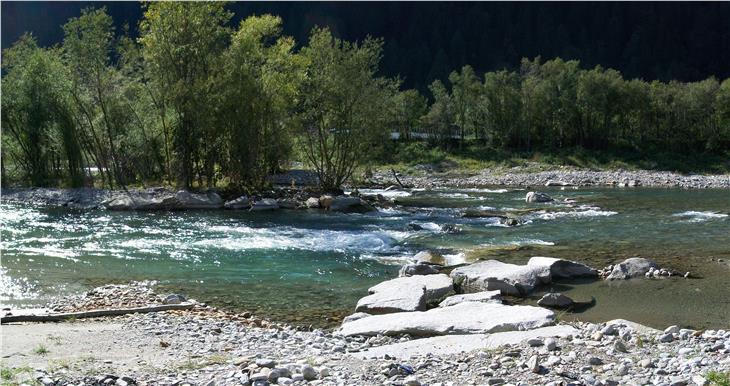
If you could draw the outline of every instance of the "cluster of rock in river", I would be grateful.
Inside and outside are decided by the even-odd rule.
[[[353,194],[349,195],[331,195],[295,189],[279,189],[268,192],[263,196],[238,196],[226,201],[217,192],[210,190],[203,193],[198,193],[182,190],[176,192],[163,188],[154,188],[120,191],[87,188],[71,189],[28,188],[30,189],[3,189],[3,199],[8,201],[29,202],[58,206],[85,209],[99,208],[117,211],[148,211],[218,209],[265,211],[280,209],[321,209],[340,212],[365,212],[374,210],[373,204],[388,204],[382,196]]]
[[[526,330],[472,334],[456,334],[450,330],[442,330],[446,335],[418,339],[410,334],[349,335],[341,331],[303,330],[280,324],[255,324],[248,318],[201,305],[192,311],[131,315],[107,319],[109,323],[121,323],[124,334],[115,337],[116,345],[162,351],[164,359],[157,363],[140,358],[134,365],[118,366],[110,360],[78,361],[68,358],[66,367],[30,370],[17,369],[17,384],[40,384],[48,386],[114,385],[217,386],[247,385],[251,386],[282,385],[422,385],[439,386],[484,385],[524,386],[531,385],[629,385],[708,386],[712,375],[730,371],[730,331],[722,330],[699,331],[671,326],[661,331],[623,320],[616,320],[605,323],[563,323]],[[108,286],[90,292],[89,296],[102,304],[109,304],[101,298],[140,296],[138,304],[148,297],[147,286],[139,290],[126,286]],[[500,290],[493,290],[491,295],[450,295],[435,308],[443,310],[471,303],[497,307],[495,301]],[[557,276],[587,272],[585,266],[541,258],[527,264],[540,272],[546,267]],[[94,301],[72,300],[83,307]],[[155,295],[156,302],[169,297]],[[399,313],[412,316],[419,311]],[[77,326],[83,329],[83,321],[76,321]],[[494,316],[490,313],[480,316],[487,318]],[[464,315],[454,314],[454,319]]]
[[[423,252],[416,255],[416,262],[403,267],[400,272],[401,277],[383,282],[369,289],[369,295],[359,300],[355,309],[356,313],[345,318],[338,332],[346,336],[363,335],[367,336],[408,334],[419,336],[429,336],[461,334],[487,334],[496,332],[529,330],[550,325],[555,322],[555,312],[541,307],[503,304],[502,296],[525,297],[540,287],[562,279],[585,278],[596,278],[600,275],[597,270],[577,262],[549,257],[533,257],[524,265],[511,264],[493,260],[480,261],[470,265],[451,268],[449,275],[440,272],[450,269],[440,265],[439,260],[434,254]],[[631,258],[614,266],[607,279],[614,280],[642,277],[659,267],[653,262],[642,258]],[[577,304],[571,299],[560,293],[547,293],[537,304],[551,308],[569,308]]]

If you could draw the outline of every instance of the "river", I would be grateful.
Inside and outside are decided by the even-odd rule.
[[[0,274],[0,302],[12,306],[36,306],[59,296],[77,293],[98,285],[154,279],[162,291],[177,291],[219,307],[250,311],[275,320],[330,327],[353,310],[357,299],[365,295],[368,287],[397,275],[398,265],[417,252],[426,249],[439,251],[453,264],[488,258],[520,263],[535,255],[573,259],[599,268],[635,255],[653,259],[663,266],[691,274],[693,278],[645,279],[617,282],[561,283],[545,290],[560,290],[580,302],[596,298],[596,305],[579,313],[563,314],[561,318],[595,321],[624,318],[661,328],[673,323],[696,328],[726,328],[730,315],[730,192],[726,190],[691,190],[639,188],[546,188],[557,202],[531,205],[524,202],[525,190],[497,188],[396,191],[363,191],[383,194],[397,201],[399,206],[365,214],[343,214],[318,211],[280,211],[265,213],[239,211],[135,212],[85,211],[3,202],[0,215],[2,259]],[[521,214],[522,226],[506,227],[493,218],[462,218],[465,209],[506,210],[539,209]],[[532,297],[515,301],[532,305],[541,292]],[[457,233],[442,231],[443,225],[455,225]],[[576,204],[565,204],[564,199],[575,200]]]

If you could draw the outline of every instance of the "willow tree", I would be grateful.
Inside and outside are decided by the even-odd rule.
[[[123,133],[126,116],[118,113],[119,85],[121,80],[117,71],[111,64],[111,58],[115,37],[115,30],[112,18],[102,9],[84,9],[79,17],[70,19],[63,27],[64,33],[63,47],[65,60],[70,70],[72,86],[71,95],[79,115],[77,120],[85,135],[82,137],[103,178],[106,174],[108,186],[116,184],[121,186],[125,184],[118,145],[118,137]]]
[[[142,53],[154,87],[158,90],[156,94],[165,99],[164,103],[174,111],[175,121],[171,123],[177,185],[188,188],[192,186],[196,173],[200,184],[204,173],[208,180],[208,185],[212,183],[216,157],[219,152],[215,142],[218,135],[213,124],[213,115],[210,101],[214,94],[213,87],[215,83],[212,78],[230,38],[230,32],[226,25],[232,16],[221,2],[147,2],[143,19],[140,23]]]
[[[303,131],[303,146],[306,157],[317,172],[322,189],[338,189],[352,174],[356,166],[363,164],[367,159],[369,150],[387,138],[388,132],[386,125],[389,110],[387,106],[398,86],[396,81],[376,76],[381,58],[382,40],[367,38],[361,43],[345,41],[334,37],[327,28],[314,28],[307,44],[301,51],[307,62],[307,76],[302,86],[299,116]]]
[[[2,129],[3,161],[11,161],[20,172],[21,178],[26,179],[34,186],[45,186],[52,183],[51,179],[66,176],[71,186],[80,186],[83,181],[83,163],[81,147],[78,141],[78,135],[68,99],[69,86],[68,81],[69,75],[61,60],[60,52],[56,49],[39,48],[31,35],[24,35],[17,43],[3,52],[2,109]]]

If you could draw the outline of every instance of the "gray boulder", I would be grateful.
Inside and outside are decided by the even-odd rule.
[[[275,210],[279,208],[279,206],[276,200],[268,198],[267,198],[253,202],[251,206],[250,211],[260,211]]]
[[[560,293],[547,293],[539,300],[538,300],[537,304],[543,307],[563,309],[571,307],[575,304],[573,300],[569,297]]]
[[[186,301],[187,300],[183,295],[177,294],[170,294],[163,299],[162,303],[165,304],[180,304]]]
[[[528,192],[525,197],[525,201],[528,203],[535,203],[550,202],[554,200],[550,196],[545,193],[537,192]]]
[[[596,269],[574,261],[565,260],[556,258],[548,257],[535,256],[528,261],[528,265],[533,266],[546,266],[549,268],[552,279],[585,277],[597,277],[598,273]]]
[[[613,269],[606,279],[609,280],[623,280],[638,277],[642,277],[651,269],[659,269],[658,265],[654,262],[644,258],[635,257],[624,260],[620,263],[615,265]]]
[[[308,208],[319,208],[320,206],[320,201],[318,198],[314,197],[311,197],[306,200],[305,205]]]
[[[183,209],[214,209],[221,208],[224,204],[224,202],[218,194],[214,192],[209,192],[202,194],[198,194],[183,190],[182,190],[175,193],[175,198],[178,202],[178,208]]]
[[[487,260],[454,269],[451,274],[455,284],[459,285],[464,292],[468,293],[485,291],[500,290],[503,295],[521,296],[530,292],[539,285],[550,283],[551,279],[549,266],[541,265],[518,265],[505,263],[495,260]]]
[[[553,324],[554,320],[554,312],[543,308],[530,306],[509,306],[496,303],[470,302],[464,302],[450,307],[436,308],[426,311],[377,315],[353,321],[342,325],[337,333],[345,336],[362,335],[366,336],[410,334],[416,336],[427,336],[461,334],[478,334],[509,331],[528,330]]]
[[[359,300],[356,307],[356,312],[362,312],[372,314],[382,314],[398,312],[424,311],[430,303],[435,303],[453,293],[453,283],[446,274],[402,277],[383,282],[369,289],[369,295]]]
[[[418,263],[416,264],[409,264],[405,265],[401,268],[399,272],[399,276],[402,277],[420,275],[428,275],[437,274],[440,272],[438,266],[426,263]]]
[[[501,293],[498,289],[493,291],[487,291],[468,294],[453,295],[443,300],[439,305],[439,307],[446,307],[455,305],[460,303],[469,302],[494,302],[501,303]]]
[[[232,200],[225,202],[224,207],[227,209],[247,209],[251,207],[251,201],[248,196],[243,195],[233,200]]]
[[[333,199],[332,199],[328,206],[326,206],[327,210],[342,212],[360,212],[358,213],[366,212],[374,210],[374,208],[360,198],[356,197],[339,196]]]
[[[175,209],[179,207],[179,202],[176,197],[169,194],[154,195],[143,193],[120,193],[103,203],[104,207],[109,210],[119,211],[136,210],[143,211],[166,210]]]

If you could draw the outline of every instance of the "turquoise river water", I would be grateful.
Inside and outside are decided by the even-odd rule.
[[[617,282],[604,281],[561,283],[545,290],[560,290],[579,301],[597,300],[594,307],[560,317],[595,321],[624,318],[661,328],[673,323],[698,328],[730,328],[730,192],[726,190],[575,188],[545,190],[559,201],[553,204],[525,204],[523,189],[483,188],[403,191],[362,191],[368,193],[383,193],[399,202],[397,207],[366,214],[341,214],[316,211],[279,211],[259,214],[243,211],[131,212],[81,211],[3,202],[0,213],[2,260],[0,275],[0,302],[12,306],[38,306],[55,297],[84,291],[98,285],[153,279],[162,291],[178,291],[213,305],[238,310],[249,310],[271,319],[330,327],[353,310],[357,299],[365,295],[368,287],[397,275],[398,265],[420,250],[431,249],[441,252],[454,264],[492,257],[507,262],[523,262],[536,255],[574,259],[598,268],[634,256],[648,257],[676,271],[690,271],[693,277]],[[523,226],[508,228],[491,218],[461,218],[467,208],[511,211],[538,209],[522,213]],[[441,231],[443,224],[456,224],[462,231],[455,234]],[[540,294],[517,302],[533,304]],[[576,206],[559,203],[565,199],[576,199]],[[419,224],[423,229],[414,232],[407,224]]]

